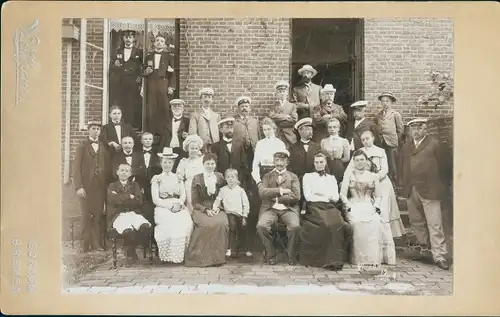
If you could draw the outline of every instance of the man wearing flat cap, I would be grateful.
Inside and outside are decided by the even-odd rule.
[[[313,108],[320,105],[321,101],[321,86],[320,86],[311,82],[312,78],[318,73],[311,65],[305,65],[299,69],[298,72],[302,77],[298,84],[293,88],[292,97],[292,102],[296,104],[298,116],[299,120],[303,118],[311,116],[311,112]]]
[[[88,124],[88,137],[77,147],[73,164],[73,182],[80,204],[82,219],[82,252],[86,252],[94,250],[103,250],[104,240],[103,228],[104,220],[104,206],[106,198],[106,192],[108,184],[111,179],[111,163],[109,154],[105,143],[99,141],[99,137],[102,125],[100,121],[90,121]]]
[[[154,51],[147,54],[146,56],[144,68],[146,100],[146,129],[156,135],[160,136],[165,129],[165,123],[171,121],[169,100],[173,97],[176,86],[176,79],[174,57],[166,49],[166,45],[165,38],[161,36],[155,36]]]
[[[373,133],[375,141],[374,142],[375,145],[380,146],[378,129],[375,123],[371,120],[365,117],[365,109],[367,105],[367,101],[357,101],[351,105],[352,110],[353,114],[354,120],[349,121],[347,128],[346,134],[345,138],[349,141],[350,145],[351,153],[360,148],[364,146],[361,141],[361,135],[366,131],[370,131]]]
[[[251,98],[246,96],[242,96],[236,99],[235,105],[237,108],[237,115],[235,116],[234,129],[234,139],[241,139],[245,140],[250,143],[253,149],[255,148],[257,141],[261,139],[260,127],[258,118],[250,115],[251,111]]]
[[[118,105],[122,109],[124,122],[138,128],[142,127],[142,100],[140,94],[142,82],[142,74],[143,50],[135,47],[135,31],[125,30],[122,37],[123,42],[123,46],[117,49],[115,54],[111,57],[110,70],[110,105]]]
[[[448,270],[449,266],[445,258],[447,252],[444,233],[442,224],[441,201],[447,192],[444,184],[447,177],[445,173],[446,169],[443,163],[442,154],[438,141],[431,136],[427,134],[427,119],[419,118],[407,122],[414,142],[407,143],[403,150],[402,171],[403,194],[407,199],[407,203],[410,223],[419,245],[423,249],[427,249],[430,242],[431,253],[436,265],[442,269]]]
[[[269,116],[276,124],[278,128],[277,135],[285,144],[288,148],[298,140],[294,130],[294,126],[298,119],[296,105],[288,100],[289,92],[288,93],[289,85],[287,81],[280,81],[275,84],[276,94],[276,99],[274,107],[269,114]]]
[[[290,159],[289,170],[299,178],[301,185],[303,176],[307,173],[314,172],[314,155],[322,150],[319,144],[311,140],[313,135],[312,118],[303,118],[296,123],[295,128],[298,132],[300,139],[290,147]],[[305,210],[305,202],[304,197],[301,197],[300,204],[301,212]]]
[[[161,135],[160,140],[160,148],[171,148],[177,156],[172,171],[175,172],[179,163],[182,158],[188,156],[182,149],[182,144],[188,135],[190,119],[184,115],[184,108],[185,102],[181,99],[174,99],[170,101],[170,113],[169,117],[172,118],[166,122],[165,129]]]
[[[262,182],[258,186],[260,196],[262,200],[257,226],[257,232],[265,247],[265,261],[272,265],[276,264],[276,250],[273,242],[272,231],[272,226],[281,220],[286,226],[288,239],[286,251],[288,256],[289,265],[295,265],[297,261],[296,247],[300,223],[298,203],[301,195],[300,183],[298,177],[293,173],[286,169],[288,161],[289,154],[286,150],[282,152],[281,151],[274,153],[274,161],[275,169],[264,175]]]
[[[190,135],[197,134],[203,141],[203,152],[209,152],[212,145],[220,140],[220,134],[218,124],[221,119],[220,115],[212,110],[212,106],[214,95],[214,90],[211,88],[203,88],[198,92],[201,100],[201,107],[195,110],[190,119],[189,132]]]

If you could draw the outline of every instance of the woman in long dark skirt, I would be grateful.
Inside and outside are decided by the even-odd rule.
[[[192,201],[193,211],[192,216],[194,227],[190,242],[185,258],[185,266],[198,267],[216,266],[224,264],[227,260],[225,255],[228,245],[228,240],[229,228],[227,216],[224,212],[215,212],[212,208],[215,199],[221,187],[225,186],[225,181],[221,173],[215,172],[216,162],[216,156],[210,153],[203,156],[203,162],[205,170],[202,174],[195,175],[192,182]]]
[[[300,234],[300,264],[308,266],[321,267],[333,270],[338,270],[342,269],[346,257],[346,253],[349,239],[349,227],[342,215],[335,205],[339,199],[339,195],[337,181],[333,175],[326,173],[327,157],[321,152],[315,155],[314,160],[315,172],[305,174],[303,180],[303,188],[304,196],[307,202],[306,214],[304,218]]]

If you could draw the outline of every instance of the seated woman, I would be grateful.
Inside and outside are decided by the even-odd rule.
[[[300,233],[300,263],[304,265],[327,268],[333,270],[338,270],[342,269],[346,256],[347,244],[349,237],[349,226],[343,218],[341,212],[334,206],[339,199],[337,182],[334,176],[326,173],[325,169],[327,162],[326,155],[320,152],[315,155],[314,160],[315,172],[305,174],[303,178],[303,191],[306,202],[306,213]]]
[[[201,148],[203,147],[203,140],[197,135],[190,135],[183,141],[183,150],[188,153],[188,158],[182,158],[177,168],[177,173],[179,177],[184,183],[186,195],[186,205],[191,213],[193,209],[191,201],[191,187],[192,181],[194,176],[198,174],[203,173],[204,169],[203,165]]]
[[[322,139],[320,145],[322,150],[328,155],[327,159],[329,171],[334,175],[338,183],[341,183],[342,181],[345,170],[345,164],[349,163],[350,156],[350,152],[349,143],[346,139],[339,136],[340,126],[340,122],[337,118],[333,118],[328,121],[328,129],[329,137]]]
[[[265,137],[257,142],[256,144],[251,174],[256,184],[260,183],[264,175],[273,170],[274,168],[274,154],[277,152],[282,152],[287,148],[284,142],[276,137],[277,127],[273,120],[267,117],[265,117],[261,122],[261,126]]]
[[[185,266],[198,267],[217,266],[225,263],[226,259],[225,255],[228,244],[229,225],[226,213],[214,211],[212,207],[221,187],[225,186],[225,181],[221,173],[215,172],[217,158],[214,154],[208,153],[203,157],[204,173],[194,176],[192,183],[192,201],[193,209],[192,218],[195,226],[186,255],[185,262]]]
[[[380,267],[382,256],[382,227],[380,215],[380,186],[377,174],[370,172],[368,168],[369,158],[363,150],[356,150],[353,154],[353,168],[346,169],[340,192],[340,196],[344,204],[347,211],[346,217],[352,229],[352,239],[351,258],[352,264],[365,265],[369,265]]]
[[[367,131],[361,134],[361,140],[363,144],[362,150],[365,152],[373,165],[372,170],[378,177],[380,184],[380,189],[381,201],[380,205],[383,237],[383,258],[382,262],[388,264],[392,265],[396,264],[396,257],[395,246],[393,238],[402,236],[405,232],[404,226],[401,219],[399,208],[397,203],[396,196],[392,183],[388,176],[388,163],[385,150],[374,145],[374,137],[372,131]],[[352,169],[352,162],[348,165],[348,169]]]
[[[151,183],[151,187],[152,201],[156,207],[154,210],[154,219],[156,224],[154,234],[158,249],[158,254],[162,262],[181,263],[184,261],[184,255],[189,243],[192,231],[193,225],[189,212],[184,204],[186,198],[184,185],[172,171],[177,156],[171,148],[164,148],[162,153],[158,153],[161,159],[162,173],[153,177]]]

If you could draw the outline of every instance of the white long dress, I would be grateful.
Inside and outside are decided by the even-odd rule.
[[[191,186],[194,175],[201,174],[204,172],[203,159],[203,155],[194,159],[188,158],[184,158],[180,161],[176,171],[178,175],[180,175],[181,179],[184,180],[184,183],[186,195],[186,205],[191,213],[193,210],[191,196]]]
[[[176,263],[180,263],[184,261],[184,256],[188,246],[193,228],[193,224],[190,213],[184,204],[186,197],[184,186],[175,173],[167,173],[163,173],[156,175],[152,178],[152,200],[155,205],[154,218],[156,225],[154,231],[154,236],[157,243],[160,260]],[[173,204],[181,204],[182,208],[177,212],[171,211]]]

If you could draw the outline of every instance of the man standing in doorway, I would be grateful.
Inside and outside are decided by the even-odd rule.
[[[299,120],[306,117],[311,117],[311,112],[313,108],[319,106],[321,102],[321,86],[313,83],[311,81],[314,76],[316,76],[317,72],[311,65],[305,65],[298,70],[299,75],[303,77],[293,89],[292,96],[292,102],[296,104],[298,117]]]

